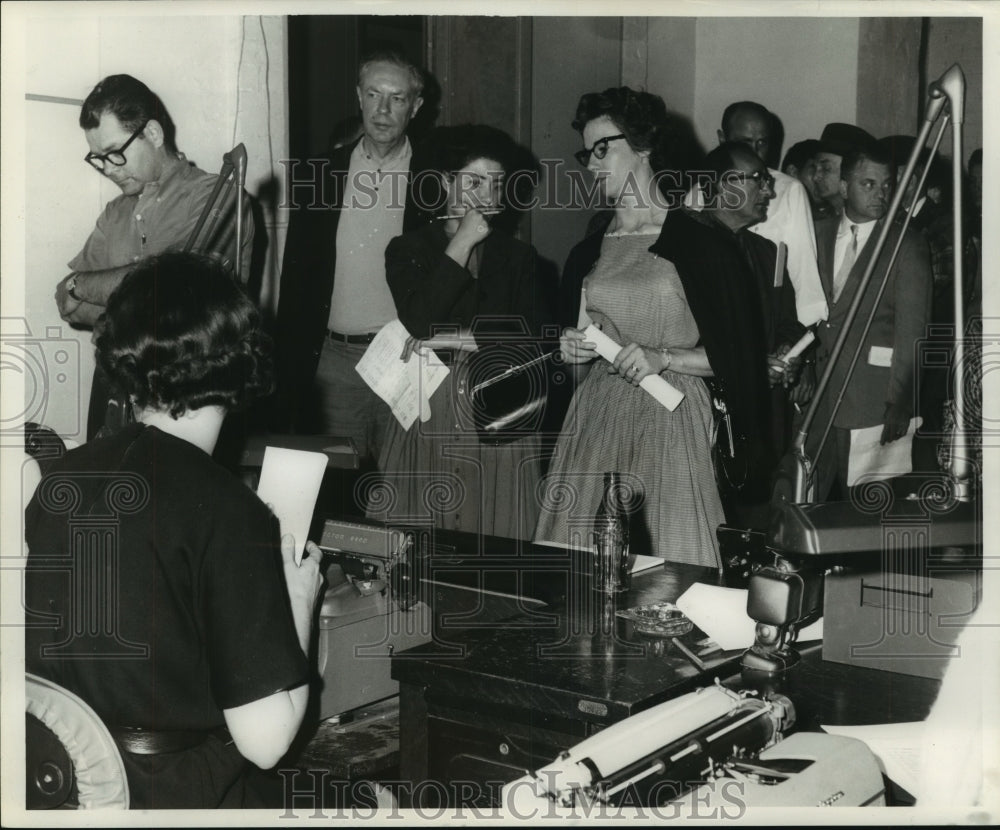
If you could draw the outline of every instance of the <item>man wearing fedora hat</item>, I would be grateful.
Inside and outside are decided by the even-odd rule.
[[[825,206],[828,215],[840,215],[843,209],[843,199],[840,188],[840,167],[842,158],[852,150],[872,148],[876,143],[874,137],[866,131],[854,125],[833,121],[825,126],[819,140],[820,146],[815,158],[816,170],[814,176],[815,197]]]

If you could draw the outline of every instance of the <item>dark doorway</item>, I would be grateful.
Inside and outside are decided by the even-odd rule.
[[[365,16],[337,15],[319,16],[300,15],[288,17],[289,88],[289,148],[293,158],[308,158],[323,155],[348,120],[358,115],[356,91],[356,74],[359,60],[369,52],[381,49],[394,49],[419,66],[425,65],[425,19],[420,16]]]

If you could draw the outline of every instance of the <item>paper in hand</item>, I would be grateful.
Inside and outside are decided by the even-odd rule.
[[[800,355],[815,339],[815,335],[812,330],[808,330],[802,336],[790,349],[782,358],[784,362],[788,363]]]
[[[871,427],[851,430],[851,442],[848,460],[847,486],[854,486],[862,479],[885,479],[912,472],[912,444],[916,432],[922,424],[922,418],[917,416],[911,419],[907,433],[899,439],[885,444],[881,444],[882,424]]]
[[[674,411],[684,398],[684,394],[658,375],[648,375],[641,380],[639,386],[670,411]],[[589,325],[584,331],[585,339],[595,343],[596,350],[600,356],[609,362],[613,362],[622,347],[605,334],[594,325]]]
[[[282,535],[292,534],[295,541],[295,560],[298,565],[301,561],[317,497],[327,465],[327,455],[320,453],[266,446],[257,494],[264,503],[269,505],[279,520]]]
[[[423,423],[430,418],[429,400],[450,370],[440,360],[432,349],[416,349],[407,362],[399,358],[410,335],[398,318],[385,325],[376,336],[355,368],[358,373],[378,396],[388,404],[394,415],[404,429],[408,430],[418,417]]]

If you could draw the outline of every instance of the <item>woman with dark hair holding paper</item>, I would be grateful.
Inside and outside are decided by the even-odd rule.
[[[190,254],[163,254],[132,270],[110,297],[97,344],[97,359],[119,390],[131,398],[137,421],[110,437],[88,442],[52,464],[26,511],[26,614],[45,614],[49,623],[27,628],[26,668],[76,693],[94,708],[122,750],[133,808],[198,808],[258,806],[247,785],[248,760],[262,768],[272,767],[287,750],[302,721],[308,697],[308,654],[312,616],[321,586],[318,549],[308,542],[302,564],[296,564],[291,536],[279,540],[279,522],[254,493],[210,458],[225,415],[271,389],[271,360],[257,310],[228,272],[213,260]]]
[[[715,528],[725,520],[711,463],[712,414],[709,396],[702,378],[713,374],[677,272],[670,262],[651,253],[667,214],[666,200],[657,189],[658,178],[671,183],[683,195],[679,173],[695,165],[698,155],[682,122],[667,113],[660,97],[622,87],[582,96],[573,125],[582,135],[584,148],[576,157],[596,175],[603,194],[614,209],[614,216],[601,241],[598,258],[583,282],[580,328],[565,328],[561,341],[562,356],[568,364],[589,365],[589,371],[574,395],[546,482],[545,497],[535,539],[586,546],[590,543],[588,519],[594,517],[602,498],[603,472],[619,472],[632,492],[631,550],[676,561],[712,567],[721,565]],[[639,386],[645,377],[658,375],[685,395],[672,412]],[[599,359],[593,342],[582,331],[591,321],[622,348],[612,363]]]
[[[534,430],[543,415],[545,394],[526,405],[537,404],[517,433],[492,438],[477,433],[473,399],[476,385],[496,373],[540,354],[539,335],[549,313],[544,292],[536,274],[536,251],[503,228],[512,222],[511,195],[528,177],[519,174],[519,149],[505,132],[481,124],[439,128],[428,135],[422,151],[431,157],[414,178],[415,199],[436,218],[423,228],[394,239],[386,249],[386,274],[400,320],[411,337],[402,357],[408,361],[428,361],[432,352],[449,367],[449,374],[430,397],[427,411],[406,429],[394,418],[379,462],[380,480],[368,491],[369,516],[387,521],[430,522],[439,527],[516,538],[530,538],[537,516],[537,489],[541,468],[541,442]]]

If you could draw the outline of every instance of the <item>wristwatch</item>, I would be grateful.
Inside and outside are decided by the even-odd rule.
[[[69,296],[78,302],[83,302],[83,299],[76,293],[77,273],[73,272],[70,276],[66,284],[66,289]]]

